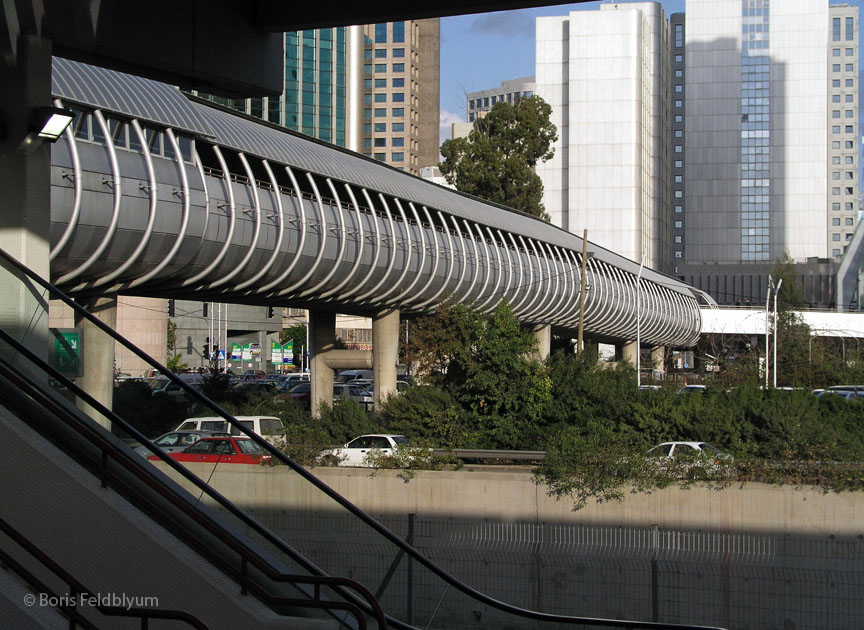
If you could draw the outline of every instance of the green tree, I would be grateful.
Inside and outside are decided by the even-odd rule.
[[[477,313],[462,305],[444,304],[433,314],[417,321],[411,343],[411,353],[419,366],[418,372],[426,383],[441,388],[459,404],[464,412],[462,438],[465,446],[473,445],[491,448],[528,448],[537,442],[545,408],[550,402],[550,383],[544,366],[528,358],[536,348],[536,341],[532,333],[521,328],[508,304],[502,301],[490,314]]]
[[[302,357],[305,355],[306,347],[307,326],[303,324],[296,324],[287,328],[283,328],[280,334],[279,343],[284,345],[289,341],[293,341],[293,346],[294,366],[302,365]]]
[[[551,107],[537,95],[512,103],[498,102],[485,117],[478,119],[468,137],[448,140],[442,144],[441,153],[444,159],[439,166],[447,181],[463,192],[549,220],[541,200],[544,187],[534,169],[538,161],[544,162],[553,157],[552,144],[558,139],[556,127],[550,122]]]

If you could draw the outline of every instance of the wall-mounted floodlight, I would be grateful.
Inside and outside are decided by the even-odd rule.
[[[71,123],[75,115],[72,111],[56,107],[46,106],[33,109],[31,118],[30,131],[42,139],[52,143],[57,141]]]

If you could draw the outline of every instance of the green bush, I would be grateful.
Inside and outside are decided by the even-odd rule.
[[[113,391],[113,408],[114,412],[148,437],[156,437],[174,429],[186,418],[190,405],[189,401],[184,398],[177,398],[169,396],[161,392],[154,394],[145,381],[136,380],[128,380],[120,383]]]

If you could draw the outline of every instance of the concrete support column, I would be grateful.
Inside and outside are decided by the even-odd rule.
[[[320,404],[332,405],[333,395],[334,370],[328,365],[326,353],[334,350],[336,313],[309,310],[309,317],[310,384],[311,388],[310,397],[310,410],[313,417],[318,417]]]
[[[539,325],[532,330],[537,341],[537,348],[532,357],[535,360],[542,363],[548,358],[551,350],[551,325]]]
[[[114,355],[115,343],[114,339],[85,318],[76,313],[75,326],[82,329],[81,358],[85,375],[77,380],[77,384],[85,391],[106,407],[112,410],[113,400],[114,368]],[[93,298],[79,303],[101,321],[113,329],[116,329],[117,296]],[[79,400],[78,407],[107,429],[111,429],[110,421],[84,402]]]
[[[621,345],[616,347],[616,354],[619,354],[620,360],[629,362],[636,367],[638,348],[637,344],[634,340],[633,342]]]
[[[661,346],[656,346],[651,349],[651,365],[652,369],[665,373],[665,347]]]
[[[11,41],[12,50],[0,56],[0,127],[5,132],[0,134],[0,248],[44,278],[49,279],[50,172],[50,144],[21,146],[27,137],[32,108],[51,105],[51,41],[29,35],[19,35]],[[46,361],[51,347],[48,319],[48,298],[40,289],[3,271],[0,275],[0,325]],[[23,370],[28,362],[20,362]]]
[[[398,360],[399,332],[399,310],[393,309],[380,312],[372,318],[373,364],[374,394],[374,410],[379,410],[390,395],[395,395],[397,390],[396,383],[396,367]]]

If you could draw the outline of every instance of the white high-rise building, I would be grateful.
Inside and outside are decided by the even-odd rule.
[[[559,135],[554,159],[536,166],[544,186],[544,204],[554,224],[578,234],[587,228],[589,240],[638,262],[645,256],[646,264],[660,271],[668,270],[669,204],[670,187],[668,22],[659,2],[602,4],[598,10],[572,12],[567,16],[538,18],[536,24],[536,93],[550,104]]]
[[[709,292],[721,303],[764,299],[774,263],[788,255],[798,264],[809,303],[827,305],[836,303],[834,272],[825,273],[846,253],[858,221],[859,163],[858,104],[858,7],[831,4],[824,0],[750,0],[744,1],[688,0],[685,17],[674,26],[672,54],[685,54],[684,95],[673,103],[673,115],[684,115],[684,199],[674,216],[673,273]],[[684,31],[683,45],[676,51],[678,31]]]
[[[686,14],[686,180],[685,238],[687,263],[741,263],[775,261],[787,252],[797,260],[828,255],[828,149],[826,124],[830,121],[827,71],[828,7],[826,0],[719,2],[715,0],[688,0]],[[842,141],[842,124],[851,125],[850,140],[856,137],[857,115],[852,119],[837,118]]]

